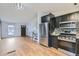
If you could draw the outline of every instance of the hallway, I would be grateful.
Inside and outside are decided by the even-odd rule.
[[[29,38],[27,37],[16,37],[14,38],[7,38],[0,41],[0,55],[5,56],[9,56],[7,55],[12,56],[64,56],[66,55],[62,53],[53,48],[50,48],[44,47],[33,41]]]

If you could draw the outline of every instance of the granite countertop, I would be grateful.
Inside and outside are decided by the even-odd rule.
[[[59,36],[59,33],[51,33],[52,36]]]
[[[60,31],[59,28],[55,28],[55,30],[50,34],[54,36],[59,36],[60,35]]]
[[[77,39],[79,39],[79,33],[77,33],[76,36]]]
[[[79,37],[76,37],[76,39],[79,39]]]

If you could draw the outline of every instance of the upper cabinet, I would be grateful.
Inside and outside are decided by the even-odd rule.
[[[41,23],[50,22],[52,18],[56,18],[55,17],[53,14],[49,13],[49,14],[41,17]]]
[[[68,16],[68,20],[73,21],[77,21],[79,17],[79,12],[75,13],[73,13]]]
[[[56,17],[56,28],[59,28],[59,22],[60,22],[62,17]]]
[[[58,22],[62,21],[60,22],[67,21],[79,21],[79,12],[74,12],[76,13],[71,13],[64,15],[57,17],[56,16],[56,21],[60,21]]]

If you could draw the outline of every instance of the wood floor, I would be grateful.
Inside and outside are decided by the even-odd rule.
[[[16,37],[18,38],[14,37],[16,38],[9,38],[0,40],[0,55],[3,56],[65,56],[67,55],[53,48],[50,48],[42,46],[39,44],[31,40],[30,38],[26,37]]]

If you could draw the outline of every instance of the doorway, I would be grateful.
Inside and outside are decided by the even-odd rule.
[[[26,35],[26,25],[21,25],[21,36],[25,37]]]

